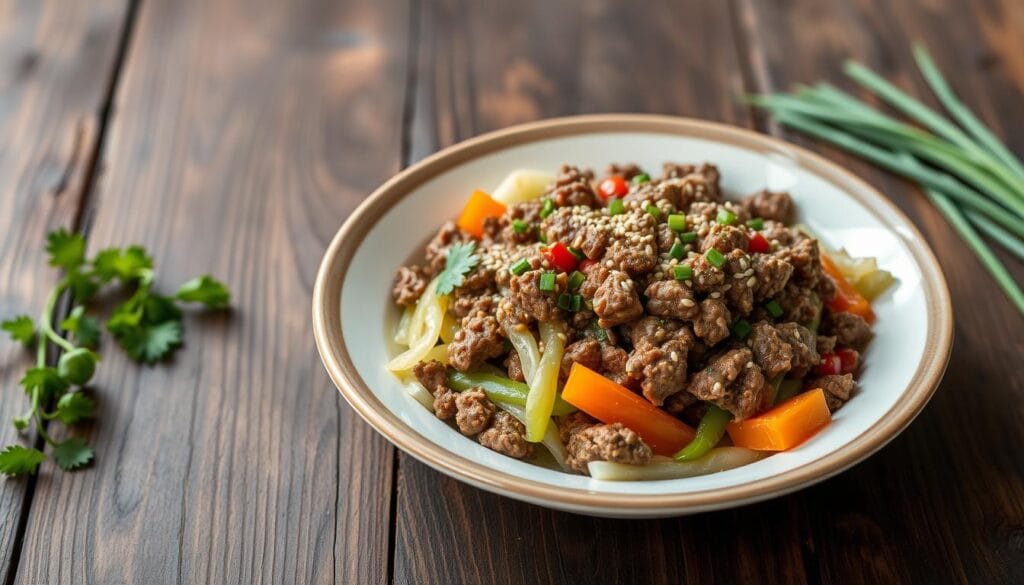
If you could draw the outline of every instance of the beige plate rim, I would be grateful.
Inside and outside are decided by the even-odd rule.
[[[735,506],[781,495],[833,476],[876,452],[903,430],[925,406],[939,384],[949,358],[952,342],[953,316],[948,288],[937,260],[914,225],[893,203],[851,172],[801,147],[741,128],[689,118],[639,114],[600,114],[551,119],[502,129],[451,146],[402,171],[377,189],[355,210],[333,238],[321,262],[314,289],[312,311],[316,343],[326,369],[343,396],[366,421],[396,446],[432,467],[467,483],[523,500],[584,512],[614,511],[615,515],[684,513]],[[602,132],[648,132],[708,139],[757,151],[782,154],[804,168],[834,182],[890,228],[902,224],[895,234],[905,243],[921,272],[927,308],[929,345],[902,399],[860,436],[826,456],[781,474],[731,487],[684,493],[650,494],[595,493],[584,489],[557,487],[511,475],[454,454],[429,441],[396,416],[375,397],[352,362],[342,336],[340,307],[343,281],[353,255],[374,224],[387,209],[425,181],[463,162],[509,147],[551,138]]]

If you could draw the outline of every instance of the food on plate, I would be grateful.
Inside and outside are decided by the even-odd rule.
[[[391,295],[402,312],[392,339],[403,348],[386,366],[405,380],[412,396],[460,433],[505,456],[530,460],[545,450],[562,470],[608,480],[667,479],[727,470],[799,445],[824,427],[854,393],[862,352],[871,340],[875,314],[870,303],[894,282],[873,258],[853,258],[844,251],[827,251],[808,228],[792,224],[796,210],[790,194],[765,190],[733,201],[725,199],[716,166],[667,163],[657,179],[635,165],[611,165],[602,176],[565,164],[554,177],[531,169],[512,172],[493,193],[472,190],[459,216],[443,225],[426,246],[422,260],[398,269]]]

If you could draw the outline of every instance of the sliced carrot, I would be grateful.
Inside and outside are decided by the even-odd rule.
[[[489,217],[499,217],[505,213],[506,206],[492,198],[481,190],[475,190],[471,195],[464,208],[457,222],[459,228],[477,237],[482,237],[484,220]]]
[[[821,263],[824,271],[832,277],[835,282],[837,290],[836,296],[824,304],[833,312],[848,312],[856,314],[862,317],[869,323],[874,323],[875,317],[869,302],[842,274],[838,268],[827,255],[821,253]]]
[[[634,431],[659,455],[671,456],[693,439],[695,433],[693,429],[626,388],[578,363],[573,363],[571,371],[562,393],[562,399],[606,424],[619,423]]]
[[[830,411],[827,406],[823,390],[813,389],[802,393],[755,417],[741,421],[729,423],[726,429],[734,445],[756,450],[781,451],[789,449],[805,441],[831,421]]]

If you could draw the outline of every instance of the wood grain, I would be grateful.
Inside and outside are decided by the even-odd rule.
[[[83,473],[46,475],[40,479],[28,523],[18,583],[383,583],[387,575],[392,449],[345,407],[324,373],[309,328],[310,295],[320,254],[341,222],[367,192],[398,169],[408,15],[402,2],[272,2],[151,0],[142,4],[118,91],[92,217],[90,250],[136,241],[148,247],[157,262],[157,287],[168,291],[196,273],[210,272],[226,280],[235,295],[231,315],[187,315],[184,348],[168,363],[148,368],[132,363],[108,341],[96,384],[101,420],[89,436],[99,451],[95,466]]]
[[[822,582],[929,582],[1018,583],[1024,580],[1024,462],[1014,446],[1024,442],[1022,392],[1024,377],[1017,366],[1024,347],[1020,317],[950,228],[914,188],[855,159],[823,149],[880,188],[913,218],[942,262],[952,292],[956,317],[956,343],[945,379],[929,407],[911,427],[880,454],[821,487],[806,491],[803,499],[812,522]],[[861,60],[935,106],[912,62],[908,46],[913,38],[924,41],[965,101],[1019,152],[1024,152],[1024,119],[1015,115],[1024,86],[1020,34],[1024,8],[1019,2],[960,2],[949,0],[893,3],[865,0],[854,2],[743,2],[742,18],[759,90],[782,89],[794,83],[826,79],[854,90],[842,75],[838,64],[850,57]],[[1024,274],[1018,262],[1009,260],[1020,280]]]
[[[733,26],[726,3],[664,2],[645,4],[642,10],[628,2],[594,2],[575,8],[549,3],[444,2],[427,5],[421,17],[421,36],[411,152],[418,157],[478,133],[537,118],[588,112],[631,111],[679,114],[750,125],[749,113],[736,99],[743,91],[742,73],[732,34]],[[612,521],[550,511],[479,491],[443,476],[401,454],[395,560],[395,583],[630,583],[803,582],[804,517],[791,498],[750,508],[663,521]]]
[[[58,274],[46,266],[45,233],[59,227],[72,227],[85,191],[86,178],[96,146],[100,119],[126,13],[126,1],[106,0],[85,3],[0,2],[0,145],[0,268],[0,320],[22,313],[37,316]],[[31,444],[35,437],[18,437],[9,421],[26,410],[29,404],[17,381],[34,362],[32,355],[7,340],[5,332],[0,347],[0,448],[11,443]],[[7,583],[16,564],[22,520],[36,481],[32,478],[0,480],[0,581]],[[45,476],[55,472],[51,463],[44,464],[40,472]]]

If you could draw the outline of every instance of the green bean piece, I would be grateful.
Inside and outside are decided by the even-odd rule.
[[[450,368],[447,375],[448,386],[453,390],[460,392],[476,387],[482,388],[487,395],[493,402],[517,406],[525,408],[529,388],[527,384],[509,379],[495,374],[478,372],[468,373],[461,372]],[[577,409],[557,396],[555,400],[552,415],[565,415],[576,411]]]
[[[730,413],[710,403],[707,412],[702,417],[693,440],[674,455],[673,459],[678,462],[694,460],[706,454],[720,442],[725,432],[725,427],[732,417]]]

